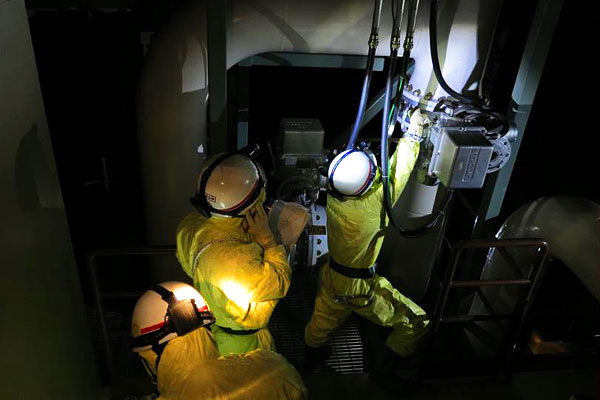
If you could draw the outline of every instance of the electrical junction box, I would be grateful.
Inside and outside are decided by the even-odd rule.
[[[440,130],[439,141],[430,165],[431,173],[439,178],[442,184],[448,188],[482,188],[492,155],[493,146],[484,136],[485,129],[478,127],[445,127]]]

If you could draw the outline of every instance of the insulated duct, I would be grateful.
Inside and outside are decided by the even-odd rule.
[[[526,238],[541,238],[547,241],[549,245],[549,258],[559,260],[572,271],[596,299],[600,302],[600,232],[600,205],[585,199],[570,197],[545,197],[526,204],[515,211],[505,222],[495,236],[499,239]],[[512,270],[500,254],[491,248],[482,275],[482,279],[490,279],[509,276]],[[522,267],[522,273],[526,275],[531,255],[523,252],[514,253],[516,263]],[[512,296],[500,294],[489,294],[489,298],[499,302],[498,306],[501,310],[507,304],[512,303]],[[478,306],[477,301],[473,306]]]
[[[600,301],[600,232],[600,205],[584,199],[569,197],[545,197],[526,204],[515,211],[505,222],[496,235],[497,239],[542,238],[549,244],[548,258],[559,260],[576,275],[583,285],[596,299]],[[520,269],[521,275],[527,276],[532,265],[539,257],[533,248],[520,248],[510,252],[515,263],[510,263],[495,249],[490,249],[480,279],[512,279],[516,277],[515,265]],[[516,286],[496,287],[489,286],[481,289],[487,300],[485,305],[479,296],[474,297],[468,314],[511,313],[524,293],[525,288]],[[476,324],[494,338],[500,340],[504,331],[496,323],[483,321]],[[488,354],[491,349],[470,332],[466,334],[479,354]],[[557,292],[558,296],[565,294]]]
[[[173,244],[177,224],[185,214],[192,211],[188,199],[194,192],[198,173],[206,155],[207,100],[206,2],[198,0],[186,4],[156,36],[146,57],[138,91],[138,129],[149,244]],[[308,0],[300,2],[286,0],[228,1],[227,38],[227,67],[232,66],[250,56],[267,52],[293,52],[366,55],[374,3],[369,0]],[[444,75],[452,87],[470,91],[480,83],[501,0],[446,0],[439,9],[438,43]],[[414,90],[422,96],[431,91],[434,98],[447,94],[438,87],[432,74],[428,33],[428,3],[422,1],[418,13],[412,56],[417,64],[410,82]],[[384,1],[377,56],[388,56],[391,25],[391,2]]]

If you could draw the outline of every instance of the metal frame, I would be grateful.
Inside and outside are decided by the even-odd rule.
[[[103,347],[103,351],[105,355],[107,367],[111,381],[114,380],[116,367],[110,341],[103,299],[108,296],[103,294],[99,284],[97,272],[98,267],[97,260],[100,257],[162,255],[174,255],[176,250],[175,246],[142,246],[138,247],[109,249],[101,249],[91,252],[88,257],[87,269],[92,287],[92,292],[95,306],[99,317]],[[130,297],[133,295],[137,296],[141,294],[133,294],[129,292],[123,292],[121,293],[111,293],[110,297]]]
[[[208,76],[209,99],[208,110],[208,154],[213,155],[228,150],[228,115],[227,110],[228,104],[227,59],[226,55],[228,12],[227,5],[229,1],[217,0],[207,0],[207,14],[206,18],[207,24]]]
[[[237,111],[237,143],[238,149],[247,144],[248,140],[248,115],[249,111],[248,90],[248,83],[249,77],[247,68],[254,66],[279,66],[313,68],[337,68],[366,69],[367,56],[302,53],[270,52],[249,57],[236,64],[241,68],[238,74],[239,83],[237,96],[239,103]],[[368,103],[361,125],[361,129],[382,110],[385,92],[382,88]],[[373,71],[384,71],[386,57],[375,57]],[[335,144],[341,145],[349,135],[350,129],[335,140]],[[410,60],[407,73],[411,73],[414,69],[414,60]],[[397,84],[398,77],[393,81],[393,92]]]
[[[437,301],[431,322],[431,340],[432,344],[442,324],[459,323],[470,323],[480,321],[497,321],[508,320],[509,324],[503,337],[504,345],[504,352],[499,353],[497,359],[503,365],[504,371],[508,374],[514,350],[518,344],[524,324],[527,319],[545,266],[549,248],[548,243],[542,239],[492,239],[488,240],[476,240],[462,241],[455,245],[452,249],[440,294]],[[519,271],[517,279],[493,280],[455,280],[461,254],[468,249],[475,249],[496,248],[512,267],[518,265],[505,249],[509,247],[535,247],[539,248],[541,252],[539,263],[533,265],[527,277],[522,277]],[[529,286],[529,290],[525,298],[518,302],[512,313],[494,313],[489,302],[480,288],[486,286],[515,286],[513,285]],[[444,315],[448,301],[449,294],[451,288],[476,288],[476,292],[480,297],[489,314],[467,315]],[[475,324],[471,324],[475,328],[480,328]],[[486,342],[485,336],[482,341]],[[481,329],[485,335],[485,330]]]
[[[532,23],[512,94],[512,103],[509,107],[507,115],[510,122],[516,125],[518,135],[516,140],[512,143],[512,155],[506,165],[498,172],[488,176],[483,196],[473,230],[472,237],[477,238],[482,236],[484,222],[498,216],[507,190],[520,146],[531,111],[534,100],[542,75],[547,56],[549,52],[553,36],[561,11],[563,0],[538,0],[535,14]]]

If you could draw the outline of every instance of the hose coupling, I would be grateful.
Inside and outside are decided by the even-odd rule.
[[[390,45],[392,50],[397,50],[400,46],[400,38],[399,36],[395,36],[391,38],[391,43]]]
[[[410,52],[412,49],[414,45],[414,40],[412,36],[411,34],[411,36],[407,36],[404,42],[404,51]]]
[[[377,47],[379,43],[379,37],[377,33],[372,33],[370,36],[369,41],[368,43],[370,48],[377,48]]]

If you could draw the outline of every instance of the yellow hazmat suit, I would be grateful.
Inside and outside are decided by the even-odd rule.
[[[217,322],[212,328],[221,355],[240,354],[260,348],[264,349],[275,350],[273,339],[267,328],[268,321],[279,299],[285,296],[289,287],[292,273],[285,248],[280,245],[267,246],[263,249],[248,233],[247,224],[245,218],[223,218],[215,217],[207,218],[195,213],[187,216],[179,226],[177,234],[177,257],[186,273],[193,278],[194,286],[203,295],[215,317]]]
[[[306,389],[301,378],[295,369],[280,355],[268,350],[258,350],[242,355],[219,356],[215,340],[208,329],[201,328],[183,336],[171,339],[164,348],[156,371],[157,354],[152,350],[146,350],[140,354],[153,374],[157,375],[157,382],[161,400],[184,400],[217,399],[228,400],[265,399],[282,400],[307,398]]]
[[[305,340],[310,347],[319,347],[326,343],[335,329],[340,326],[352,311],[379,325],[394,328],[386,341],[387,346],[399,355],[404,356],[414,352],[425,333],[429,322],[426,313],[416,304],[396,290],[387,279],[376,274],[371,278],[351,278],[334,271],[330,266],[331,261],[323,267],[320,274],[319,287],[312,317],[305,330]],[[381,180],[377,177],[377,181],[367,193],[360,198],[350,197],[337,198],[331,195],[327,196],[327,220],[329,253],[332,260],[343,267],[358,269],[367,269],[373,266],[381,249],[388,220],[383,205],[384,194]],[[419,152],[419,143],[411,138],[402,138],[399,142],[390,164],[390,188],[393,205],[400,196],[409,178]],[[423,120],[421,114],[417,109],[411,119],[411,129],[421,135]]]

